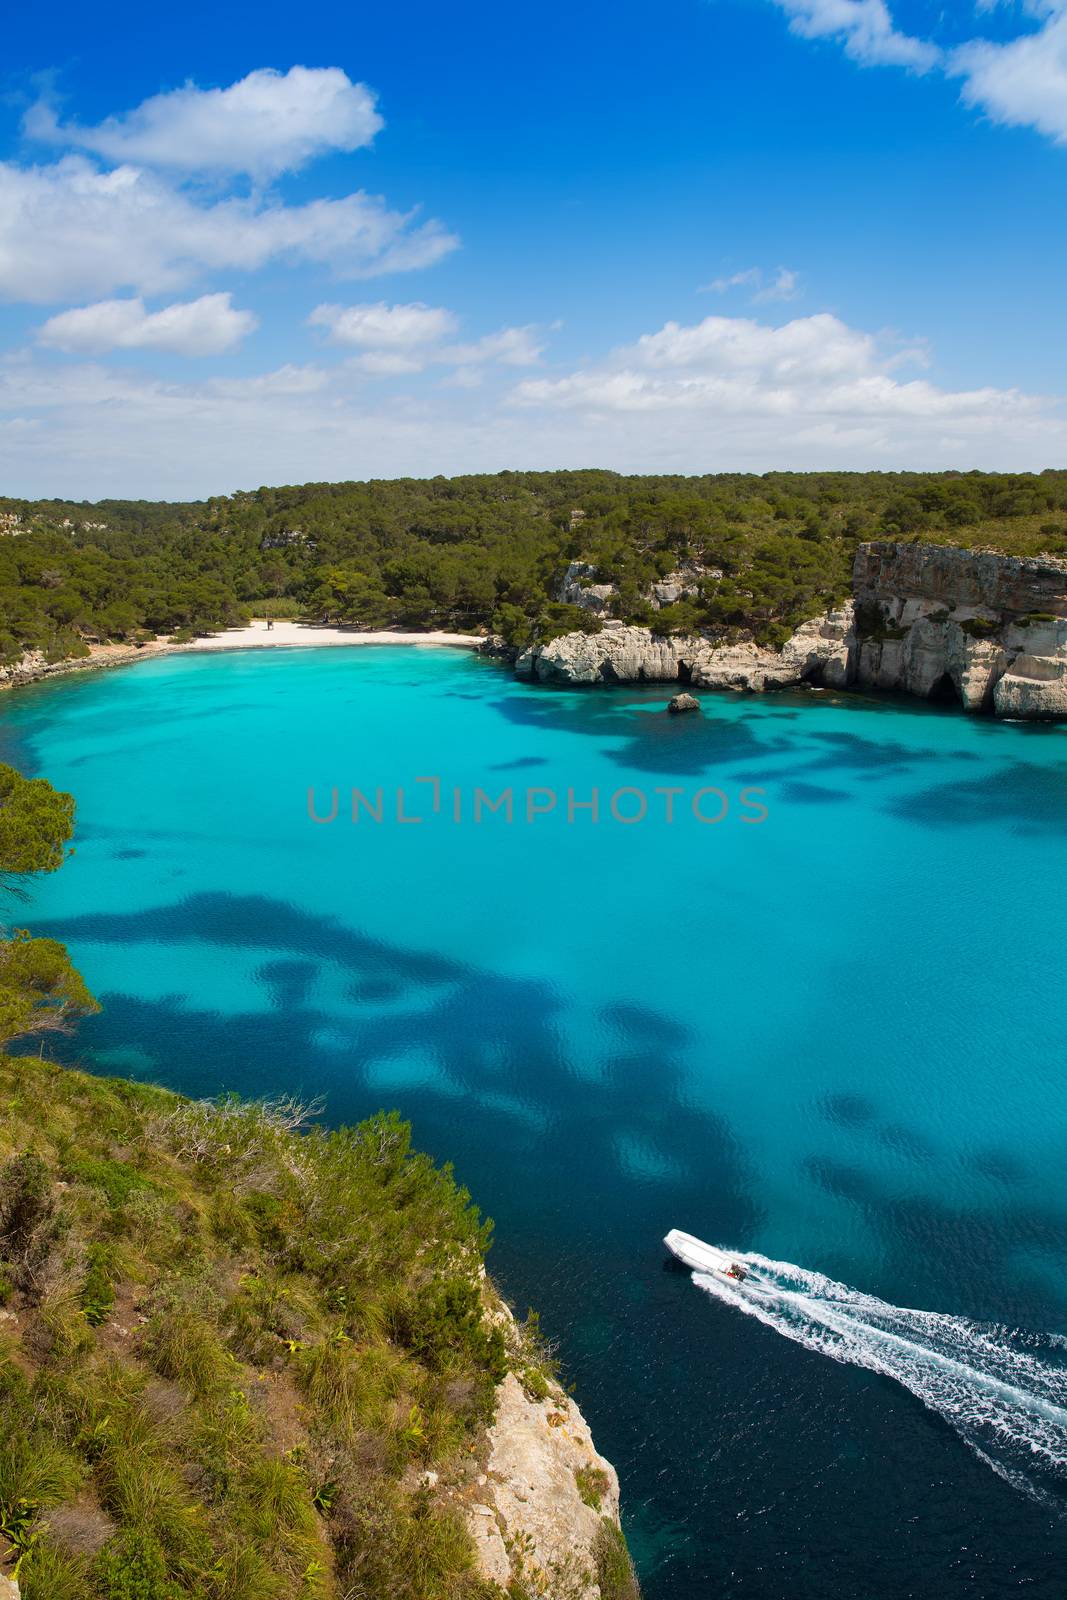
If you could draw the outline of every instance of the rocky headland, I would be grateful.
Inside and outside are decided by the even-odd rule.
[[[1014,718],[1067,718],[1067,562],[1049,557],[1030,558],[915,543],[876,542],[860,545],[854,563],[852,600],[805,623],[776,651],[748,637],[671,636],[608,618],[597,632],[573,632],[514,653],[514,670],[521,677],[552,685],[583,685],[640,682],[681,682],[695,687],[756,692],[805,684],[887,690],[959,704],[966,710]],[[571,571],[567,580],[574,587],[580,576]]]
[[[410,1149],[408,1128],[394,1114],[331,1132],[296,1102],[193,1102],[156,1087],[72,1071],[40,1058],[0,1053],[0,1600],[102,1600],[106,1596],[233,1596],[472,1600],[637,1600],[637,1585],[619,1523],[619,1481],[558,1378],[535,1323],[517,1323],[480,1264],[489,1232],[449,1173]]]

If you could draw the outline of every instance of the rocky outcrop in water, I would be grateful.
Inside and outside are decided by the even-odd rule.
[[[685,692],[675,695],[669,702],[667,708],[668,713],[675,715],[690,713],[700,710],[700,702],[693,696]]]

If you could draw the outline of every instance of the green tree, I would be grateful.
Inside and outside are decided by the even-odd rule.
[[[6,888],[17,890],[16,879],[23,876],[56,871],[63,863],[74,826],[74,801],[71,795],[54,789],[45,779],[27,779],[11,766],[0,764],[0,880]]]
[[[54,939],[32,937],[25,929],[15,929],[0,940],[0,1045],[34,1032],[67,1028],[76,1018],[99,1009],[63,945]],[[45,779],[27,779],[8,765],[0,765],[0,882],[12,895],[25,896],[19,880],[28,876],[56,871],[65,859],[74,824],[73,796],[55,789]]]

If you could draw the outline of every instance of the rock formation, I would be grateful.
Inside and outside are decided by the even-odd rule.
[[[603,1600],[600,1579],[608,1552],[615,1558],[608,1567],[629,1569],[619,1521],[619,1482],[613,1465],[598,1454],[583,1414],[560,1386],[541,1375],[536,1391],[529,1391],[512,1371],[497,1388],[495,1420],[488,1434],[488,1453],[472,1497],[463,1496],[464,1516],[475,1546],[481,1575],[507,1594],[565,1595],[576,1600]],[[501,1326],[510,1345],[519,1335],[508,1305],[490,1296],[488,1316]],[[639,1600],[636,1580],[630,1588],[612,1590],[623,1600]]]
[[[599,570],[589,562],[571,561],[559,586],[558,597],[562,602],[581,608],[599,617],[608,617],[619,591],[615,584],[598,582]],[[642,596],[650,608],[657,611],[684,598],[698,596],[701,583],[719,581],[723,575],[720,569],[707,567],[690,561],[649,586]]]
[[[854,567],[854,601],[803,624],[778,652],[747,638],[723,643],[706,636],[659,636],[649,629],[608,620],[598,634],[572,633],[522,651],[514,665],[518,675],[557,685],[681,681],[696,687],[758,692],[809,683],[842,689],[852,685],[958,702],[965,710],[1021,718],[1067,718],[1067,562],[919,544],[872,543],[859,546]]]
[[[674,715],[694,712],[700,710],[700,703],[693,695],[683,692],[674,696],[669,702],[667,708],[667,712]]]
[[[617,1529],[619,1520],[619,1487],[614,1467],[596,1452],[587,1423],[572,1400],[554,1387],[543,1401],[529,1398],[515,1374],[509,1374],[498,1389],[496,1418],[489,1435],[490,1453],[479,1500],[470,1506],[466,1522],[474,1538],[481,1574],[507,1591],[513,1581],[532,1594],[563,1592],[599,1600],[598,1549],[606,1523]]]
[[[862,686],[903,691],[920,697],[958,700],[967,711],[993,711],[1004,717],[1067,717],[1067,563],[1049,558],[1023,558],[930,545],[876,543],[860,545],[853,570],[859,647],[855,680]]]
[[[573,561],[568,567],[560,586],[559,597],[561,601],[588,611],[593,615],[604,616],[610,614],[611,604],[618,592],[614,583],[596,583],[597,569],[588,563]]]
[[[515,663],[516,674],[550,684],[581,684],[684,681],[698,687],[757,691],[807,682],[847,683],[855,654],[850,605],[804,624],[780,652],[749,642],[718,644],[701,636],[661,637],[644,628],[610,621],[596,634],[571,633],[521,652]]]

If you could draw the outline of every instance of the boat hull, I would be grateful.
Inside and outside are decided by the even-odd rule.
[[[736,1258],[693,1236],[673,1228],[665,1237],[663,1242],[672,1255],[691,1270],[728,1276],[732,1276]]]

